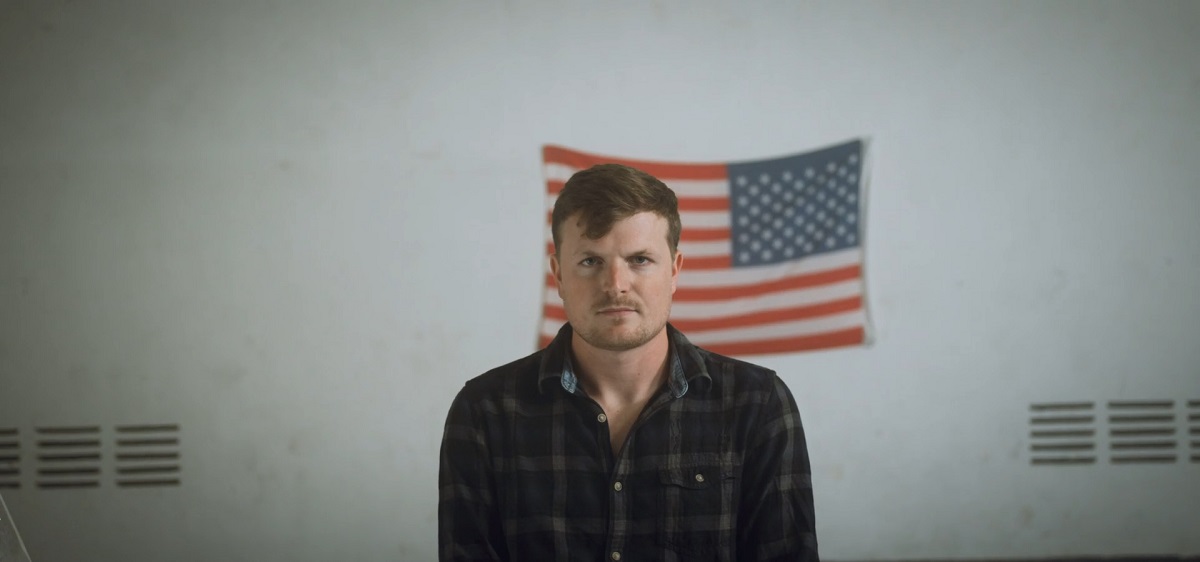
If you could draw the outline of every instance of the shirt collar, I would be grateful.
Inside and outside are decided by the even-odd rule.
[[[668,378],[668,389],[674,398],[682,398],[693,386],[704,392],[711,386],[711,377],[700,354],[700,350],[690,343],[684,335],[668,323],[666,327],[669,339]],[[582,393],[579,382],[572,365],[570,350],[572,332],[569,324],[564,324],[552,342],[548,345],[542,358],[538,382],[539,389],[544,393],[553,386],[552,381],[568,392],[574,394]]]

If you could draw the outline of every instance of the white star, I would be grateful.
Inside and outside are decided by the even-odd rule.
[[[794,234],[794,228],[793,228],[789,226],[783,229],[783,234],[787,237],[792,237]]]
[[[805,252],[811,252],[813,248],[812,244],[810,243],[806,243],[805,245],[804,243],[804,248]]]
[[[782,179],[785,181],[791,181],[793,176],[790,170],[786,171],[784,171],[782,175]]]
[[[738,176],[736,179],[737,184],[740,186],[745,186],[747,183],[747,179],[743,176]]]
[[[851,235],[847,236],[847,241],[850,243],[854,243],[856,238],[852,233]]]
[[[773,192],[777,194],[781,192],[782,190],[782,185],[778,183],[774,183],[771,188]]]
[[[760,250],[762,245],[759,241],[755,240],[750,245],[752,250],[756,252]]]
[[[852,182],[856,182],[857,180],[857,175],[855,174],[850,174],[848,177],[848,181]]]
[[[827,239],[826,238],[825,245],[827,248],[833,248],[836,243],[834,238],[831,237]]]
[[[744,263],[748,263],[750,260],[750,254],[747,252],[742,251],[739,255],[739,260]]]
[[[853,192],[846,197],[846,198],[849,203],[854,203],[856,200],[856,196]]]
[[[767,173],[762,173],[759,179],[761,183],[765,185],[766,184],[770,182],[770,177]]]
[[[784,249],[784,253],[786,257],[790,258],[794,255],[794,251],[792,247],[788,247]]]
[[[751,185],[749,188],[749,193],[753,196],[757,196],[759,193],[759,189],[757,185]]]
[[[749,222],[749,218],[747,216],[743,215],[741,217],[740,215],[738,221],[740,226],[745,226],[750,223]]]
[[[775,249],[779,249],[783,247],[783,243],[784,244],[782,239],[776,239],[772,241],[772,245]]]
[[[805,187],[805,183],[801,180],[798,180],[793,183],[793,187],[797,189],[802,189]]]
[[[744,232],[739,235],[738,239],[740,243],[744,244],[749,242],[750,238],[748,234]]]
[[[772,225],[773,223],[774,228],[778,229],[783,228],[784,224],[784,220],[776,218],[773,222]]]
[[[760,213],[760,207],[757,205],[751,205],[748,211],[750,215],[755,216],[759,215]]]
[[[839,167],[836,173],[840,176],[845,176],[848,170],[844,167]]]
[[[830,172],[832,172],[837,168],[836,164],[832,161],[831,161],[826,164],[826,170]]]
[[[737,202],[740,207],[744,207],[749,204],[749,198],[744,195],[740,195],[737,200]]]
[[[764,250],[762,254],[762,258],[764,261],[769,260],[772,258],[772,252],[769,250]]]
[[[848,162],[851,164],[855,164],[858,160],[858,156],[855,154],[850,154],[848,157]]]
[[[815,174],[814,170],[810,167],[806,168],[804,173],[805,177],[812,178]]]
[[[854,223],[856,220],[856,215],[853,213],[851,213],[846,215],[846,221],[849,223]]]

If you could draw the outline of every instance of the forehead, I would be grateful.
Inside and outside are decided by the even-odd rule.
[[[668,220],[652,212],[644,211],[616,221],[608,231],[598,238],[592,239],[586,235],[586,222],[581,214],[573,215],[562,223],[562,245],[580,249],[617,245],[623,248],[627,246],[640,246],[640,250],[650,250],[667,249]]]

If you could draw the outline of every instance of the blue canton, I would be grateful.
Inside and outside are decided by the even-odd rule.
[[[732,265],[736,267],[773,264],[858,246],[861,239],[860,194],[863,142],[856,141],[797,156],[729,165],[732,250]]]

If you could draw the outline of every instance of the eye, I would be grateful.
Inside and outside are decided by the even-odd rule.
[[[651,263],[651,259],[645,256],[633,256],[630,260],[632,264],[639,265],[645,265]]]
[[[596,264],[598,260],[593,257],[587,257],[580,261],[579,264],[586,267],[590,267]]]

